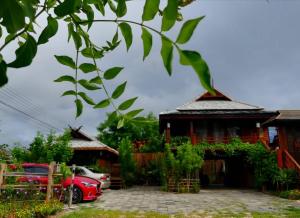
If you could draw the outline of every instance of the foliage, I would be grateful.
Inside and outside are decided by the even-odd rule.
[[[282,190],[284,186],[288,191],[291,186],[291,185],[295,185],[297,180],[297,174],[295,170],[293,169],[280,169],[276,172],[278,173],[273,177],[273,184],[274,182],[277,186],[277,191],[278,189]]]
[[[30,144],[28,149],[21,147],[16,147],[12,149],[12,155],[14,159],[18,162],[25,162],[46,163],[50,163],[51,161],[62,162],[68,162],[72,158],[73,152],[69,144],[70,140],[70,136],[69,132],[65,132],[63,135],[57,136],[52,132],[46,136],[42,135],[41,133],[37,133],[37,135],[34,139],[32,143]]]
[[[158,158],[148,162],[146,166],[141,168],[142,169],[138,169],[136,173],[136,183],[140,185],[153,185],[158,186],[163,184],[163,160],[162,158]]]
[[[119,149],[119,156],[121,176],[123,181],[126,186],[128,186],[132,185],[135,179],[135,173],[136,169],[135,162],[133,158],[133,150],[131,141],[127,138],[125,138],[121,141]]]
[[[198,174],[201,167],[204,162],[204,150],[203,150],[197,146],[193,146],[189,141],[177,147],[177,151],[176,155],[173,153],[169,144],[165,145],[164,169],[165,185],[167,186],[167,190],[170,190],[169,183],[175,183],[175,186],[177,186],[179,192],[198,192],[200,185],[193,182],[192,181],[193,178],[199,178]],[[187,183],[183,185],[181,184],[182,179],[186,179]],[[198,185],[198,189],[196,186]]]
[[[106,84],[119,75],[124,67],[113,66],[103,71],[99,63],[107,53],[114,51],[120,44],[119,33],[123,36],[127,51],[129,50],[132,44],[135,31],[132,31],[132,25],[142,28],[142,38],[144,50],[143,60],[150,54],[153,42],[151,33],[157,34],[162,39],[161,55],[163,63],[169,75],[172,74],[173,49],[177,50],[182,65],[190,66],[197,74],[203,87],[213,92],[210,82],[210,72],[207,64],[198,52],[190,50],[184,50],[181,46],[189,41],[195,29],[203,16],[184,22],[175,41],[171,39],[165,34],[178,22],[184,19],[179,9],[190,4],[193,0],[168,0],[166,6],[162,7],[159,0],[146,0],[141,16],[142,22],[133,20],[123,19],[127,12],[127,0],[121,0],[116,1],[108,0],[2,0],[0,11],[0,36],[2,43],[0,50],[1,54],[9,44],[14,44],[18,47],[15,51],[15,58],[12,62],[8,62],[8,58],[0,54],[0,87],[8,82],[7,72],[11,68],[22,68],[30,65],[37,54],[38,47],[44,45],[55,36],[61,26],[68,27],[68,41],[73,41],[75,49],[73,57],[62,55],[56,55],[55,57],[59,63],[75,71],[73,75],[63,75],[54,81],[73,84],[73,89],[65,91],[62,96],[73,96],[76,109],[76,118],[83,113],[83,101],[96,109],[113,106],[114,114],[120,116],[119,128],[123,125],[125,120],[133,118],[141,111],[137,110],[126,112],[135,102],[137,97],[128,99],[116,105],[115,99],[119,98],[125,90],[126,81],[117,86],[111,94]],[[112,39],[107,41],[101,45],[95,43],[90,37],[89,30],[96,25],[98,30],[103,23],[111,23],[116,28],[116,32]],[[148,22],[160,16],[161,20],[161,30],[151,27]],[[94,91],[104,92],[105,97],[99,100],[92,99],[89,94]],[[115,19],[105,19],[109,11],[115,15]],[[41,18],[47,18],[47,22],[41,22]],[[78,61],[84,58],[87,62],[82,63]],[[86,74],[90,74],[92,79],[87,79]],[[37,28],[44,28],[40,32]]]
[[[60,202],[56,200],[52,200],[46,203],[38,201],[24,202],[17,201],[5,202],[1,202],[0,207],[0,217],[3,218],[7,217],[24,218],[29,218],[36,217],[45,218],[55,214],[63,209],[63,204]]]
[[[65,179],[70,176],[72,175],[72,171],[71,170],[65,163],[62,163],[58,166],[60,166],[60,172],[58,173],[61,173],[63,177],[63,179]]]
[[[110,173],[110,169],[108,168],[99,166],[98,161],[96,161],[98,162],[92,165],[89,165],[87,168],[92,170],[92,172],[99,173]]]
[[[279,193],[279,197],[280,197],[293,200],[300,200],[300,190],[296,189],[293,190],[283,191]]]
[[[120,143],[124,138],[128,138],[131,142],[135,143],[141,142],[146,144],[141,148],[141,151],[146,152],[152,152],[161,151],[162,147],[163,136],[159,135],[159,123],[157,119],[153,114],[154,113],[150,113],[146,116],[141,118],[139,121],[129,120],[125,122],[122,128],[118,128],[118,123],[120,122],[120,118],[116,117],[114,119],[110,119],[110,116],[108,115],[105,121],[99,125],[98,129],[99,133],[97,138],[104,143],[116,149],[118,149]]]
[[[10,152],[9,148],[8,150],[8,145],[6,144],[1,144],[0,147],[0,162],[5,162],[11,159]]]

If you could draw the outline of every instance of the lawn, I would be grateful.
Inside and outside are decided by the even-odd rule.
[[[176,214],[170,215],[166,214],[162,214],[154,212],[128,212],[111,210],[111,211],[107,210],[103,210],[90,208],[84,208],[74,212],[69,212],[62,215],[58,218],[80,218],[84,217],[87,218],[196,218],[200,217],[221,218],[231,217],[236,218],[245,218],[243,217],[252,218],[250,217],[257,218],[275,218],[279,217],[296,218],[300,217],[300,208],[290,208],[276,213],[272,212],[266,212],[268,213],[260,212],[249,212],[233,213],[229,211],[218,211],[213,213],[209,212],[196,212],[188,214]]]

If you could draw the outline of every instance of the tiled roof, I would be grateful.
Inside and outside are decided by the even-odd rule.
[[[279,115],[274,119],[277,120],[300,120],[300,110],[279,110]]]
[[[109,151],[118,155],[120,153],[114,149],[110,147],[99,141],[95,140],[91,141],[76,139],[72,139],[71,142],[71,147],[75,150],[104,150]]]
[[[234,101],[218,100],[204,100],[200,101],[195,101],[188,103],[176,108],[176,110],[180,111],[201,110],[262,110],[263,108],[247,104]]]

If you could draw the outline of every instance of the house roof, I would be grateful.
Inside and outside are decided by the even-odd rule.
[[[77,129],[70,127],[71,131],[71,135],[72,137],[71,142],[71,146],[73,149],[74,150],[96,150],[98,151],[103,150],[111,152],[117,155],[119,154],[118,151],[99,141],[96,138],[89,136],[79,129],[81,128],[81,127]]]
[[[188,111],[193,111],[201,113],[214,113],[214,111],[219,111],[223,113],[229,111],[262,111],[263,109],[262,107],[254,106],[249,104],[243,103],[236,101],[231,100],[230,98],[226,96],[218,90],[214,89],[215,93],[213,94],[209,92],[206,92],[191,102],[185,104],[176,108],[176,111],[172,111],[162,112],[161,115],[165,114],[184,113]]]
[[[278,115],[271,118],[264,123],[265,124],[269,125],[277,123],[286,122],[299,122],[300,120],[300,110],[279,110],[278,113]]]

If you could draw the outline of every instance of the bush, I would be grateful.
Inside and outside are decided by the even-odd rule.
[[[133,158],[133,150],[131,141],[127,138],[126,138],[122,140],[119,147],[119,154],[120,166],[121,176],[123,181],[126,186],[130,186],[134,184],[135,178],[136,168],[134,159]]]
[[[0,207],[0,218],[14,217],[15,218],[34,218],[32,217],[41,218],[45,218],[51,215],[55,215],[55,214],[63,209],[63,204],[57,200],[53,200],[46,203],[44,202],[30,201],[32,202],[21,202],[17,201],[5,202],[1,202]]]
[[[279,193],[279,197],[293,200],[300,200],[300,190],[294,189],[295,190],[284,191]]]
[[[50,163],[51,161],[60,162],[67,162],[71,159],[73,155],[73,151],[69,144],[70,140],[70,134],[67,130],[63,135],[57,136],[52,132],[46,136],[42,135],[42,134],[38,132],[32,143],[30,144],[28,149],[24,147],[17,146],[12,149],[12,153],[13,159],[17,162],[23,162],[46,163]]]

